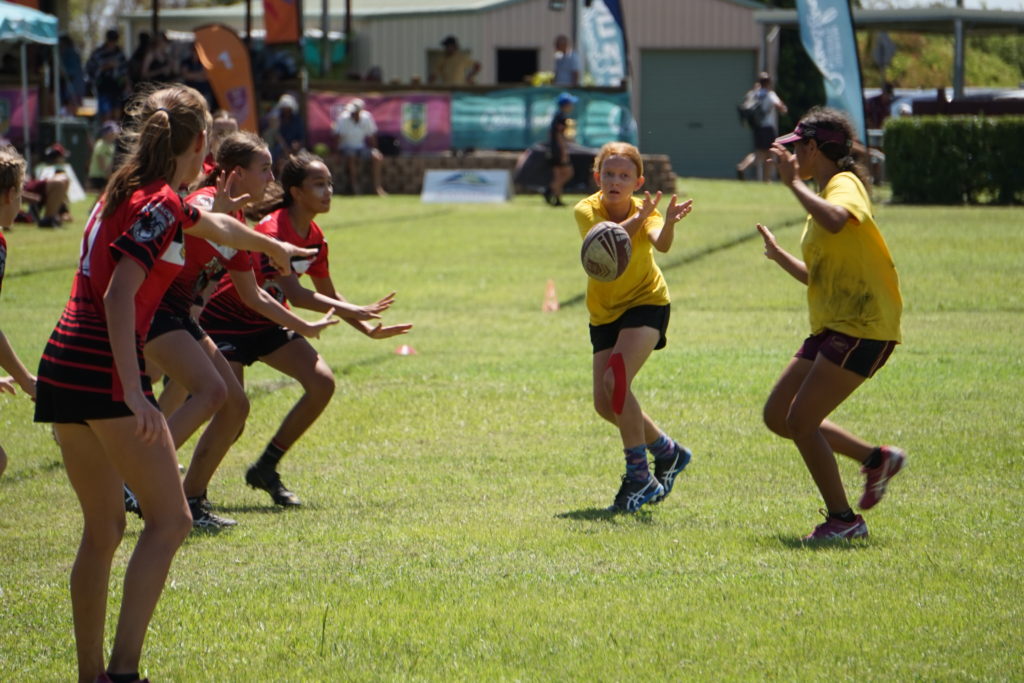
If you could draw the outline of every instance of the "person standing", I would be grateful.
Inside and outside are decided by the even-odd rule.
[[[556,100],[556,110],[549,127],[549,143],[548,160],[551,170],[552,178],[544,193],[545,202],[556,207],[565,206],[561,200],[564,185],[572,179],[574,172],[569,152],[567,133],[569,117],[578,98],[567,92],[562,92]]]
[[[117,137],[120,131],[120,126],[111,120],[102,125],[99,136],[93,146],[88,173],[88,182],[91,190],[102,191],[113,170],[113,166]]]
[[[875,506],[885,494],[889,481],[906,466],[906,453],[893,446],[874,446],[827,419],[829,415],[884,365],[901,339],[902,300],[897,272],[887,245],[874,220],[867,188],[866,173],[853,159],[854,127],[845,114],[834,109],[814,107],[801,119],[795,130],[775,141],[771,151],[781,179],[808,214],[801,242],[803,261],[782,249],[768,227],[756,225],[764,240],[765,256],[807,287],[811,333],[780,375],[764,407],[764,421],[771,431],[795,443],[825,503],[825,521],[804,538],[806,543],[868,536],[864,517],[854,513],[848,503],[834,453],[838,452],[860,463],[867,482],[858,506],[865,511]],[[816,194],[804,182],[812,179],[820,190]],[[793,143],[793,154],[783,146]]]
[[[334,123],[333,129],[338,139],[337,149],[346,163],[349,180],[353,195],[359,194],[360,179],[359,168],[361,160],[369,160],[374,189],[379,197],[387,196],[381,183],[383,155],[378,148],[376,136],[378,129],[372,114],[365,107],[365,103],[362,99],[354,98],[342,109]]]
[[[672,196],[664,217],[656,210],[663,193],[652,196],[646,191],[643,200],[632,195],[644,185],[642,159],[636,147],[623,142],[605,143],[594,161],[594,178],[600,191],[578,202],[573,212],[581,238],[602,221],[616,221],[631,237],[632,255],[626,271],[613,282],[602,282],[589,277],[586,297],[590,320],[590,338],[592,346],[593,401],[597,414],[618,428],[624,452],[626,472],[609,511],[636,512],[645,504],[660,502],[673,490],[675,480],[691,460],[691,452],[663,432],[642,409],[632,390],[632,382],[652,352],[665,347],[670,313],[670,295],[662,273],[654,260],[652,251],[667,252],[674,242],[675,225],[692,210],[692,199],[679,203],[676,195]],[[655,472],[650,473],[647,452],[654,456]]]
[[[771,170],[769,166],[770,151],[773,143],[778,134],[778,113],[785,113],[789,110],[772,88],[772,77],[766,72],[761,72],[754,86],[744,97],[744,107],[752,106],[751,121],[753,136],[754,152],[746,156],[737,166],[737,175],[740,180],[744,180],[746,169],[754,164],[758,178],[764,182],[771,182]]]
[[[554,45],[555,51],[554,72],[553,85],[564,87],[578,87],[580,82],[581,68],[579,54],[574,50],[568,37],[563,34],[556,37]]]
[[[94,50],[87,61],[86,72],[97,98],[97,115],[104,120],[120,120],[123,100],[129,86],[127,59],[119,44],[119,32],[115,29],[106,31],[105,42]]]
[[[438,59],[429,77],[429,82],[447,86],[454,86],[471,85],[481,68],[480,62],[476,61],[466,52],[461,50],[458,40],[455,36],[449,35],[442,42],[443,53]]]

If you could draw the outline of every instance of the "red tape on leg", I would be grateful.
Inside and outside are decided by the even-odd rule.
[[[613,353],[610,357],[608,364],[613,373],[614,385],[612,395],[612,406],[613,412],[617,415],[621,415],[623,410],[626,396],[626,375],[624,361],[621,353]]]

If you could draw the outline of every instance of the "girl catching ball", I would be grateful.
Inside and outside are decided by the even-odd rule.
[[[631,389],[632,382],[653,350],[665,348],[671,301],[666,283],[653,257],[653,249],[666,253],[673,245],[675,224],[691,211],[692,199],[679,203],[676,195],[672,196],[664,217],[656,209],[662,195],[645,192],[643,200],[632,195],[644,185],[643,162],[637,149],[628,143],[615,142],[604,145],[595,159],[594,176],[600,191],[580,201],[573,210],[581,237],[602,220],[620,224],[631,237],[632,256],[627,269],[611,283],[588,278],[587,305],[590,315],[590,337],[593,349],[593,397],[596,413],[618,427],[625,455],[626,472],[609,511],[637,512],[644,504],[660,502],[672,491],[676,478],[692,459],[690,451],[665,434],[641,408]],[[650,472],[647,451],[654,456],[655,472]]]
[[[756,226],[764,239],[765,256],[807,287],[811,333],[778,379],[764,407],[764,420],[770,431],[794,441],[825,502],[825,521],[803,539],[810,542],[865,537],[868,533],[863,517],[851,511],[833,452],[839,452],[861,463],[867,482],[858,506],[866,510],[879,503],[891,478],[905,466],[906,455],[893,446],[872,446],[826,418],[862,384],[883,366],[901,339],[900,321],[902,308],[899,280],[890,252],[873,218],[864,172],[852,159],[853,126],[842,112],[826,108],[813,108],[801,120],[793,132],[777,139],[771,151],[781,179],[809,214],[801,240],[802,261],[781,248],[767,226]],[[813,179],[821,192],[815,193],[803,181]],[[783,146],[793,143],[793,154]]]

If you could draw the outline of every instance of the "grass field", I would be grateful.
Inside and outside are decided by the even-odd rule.
[[[589,406],[590,366],[578,236],[569,209],[553,210],[531,195],[500,206],[421,205],[415,197],[339,198],[323,224],[331,246],[332,276],[346,297],[363,303],[396,289],[399,300],[386,319],[416,324],[407,338],[373,342],[340,325],[315,344],[339,376],[334,403],[281,464],[283,478],[307,503],[301,510],[275,511],[265,494],[246,488],[241,477],[298,394],[296,385],[260,365],[248,372],[252,411],[248,426],[212,483],[209,496],[240,526],[219,535],[193,534],[179,552],[148,637],[142,665],[154,681],[461,680],[1007,680],[1024,678],[1022,606],[1024,387],[1024,233],[1021,209],[877,206],[877,216],[900,270],[905,301],[904,340],[885,369],[837,412],[836,420],[872,441],[901,444],[911,459],[881,505],[866,516],[872,537],[850,545],[805,549],[798,540],[816,524],[820,501],[793,445],[769,434],[759,418],[770,385],[807,332],[804,291],[764,256],[753,223],[766,222],[788,249],[797,249],[804,214],[781,187],[685,179],[680,190],[697,201],[670,253],[659,257],[674,297],[668,347],[650,359],[634,388],[651,417],[695,452],[693,462],[666,503],[635,515],[606,515],[623,466],[617,435]],[[0,440],[11,459],[0,485],[0,680],[71,680],[75,674],[67,580],[80,532],[80,513],[46,426],[31,424],[31,402],[6,395],[0,398]],[[81,225],[55,232],[20,227],[10,235],[0,326],[32,367],[68,295]],[[112,607],[141,522],[132,518],[114,566]],[[547,280],[556,283],[560,311],[540,312]],[[853,501],[862,480],[853,462],[840,463]],[[393,354],[403,341],[419,351],[414,357]]]

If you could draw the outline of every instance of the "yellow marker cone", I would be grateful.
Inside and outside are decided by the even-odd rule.
[[[544,299],[542,306],[542,312],[554,312],[559,310],[559,304],[556,292],[555,284],[553,279],[549,279],[546,284],[546,287]]]

